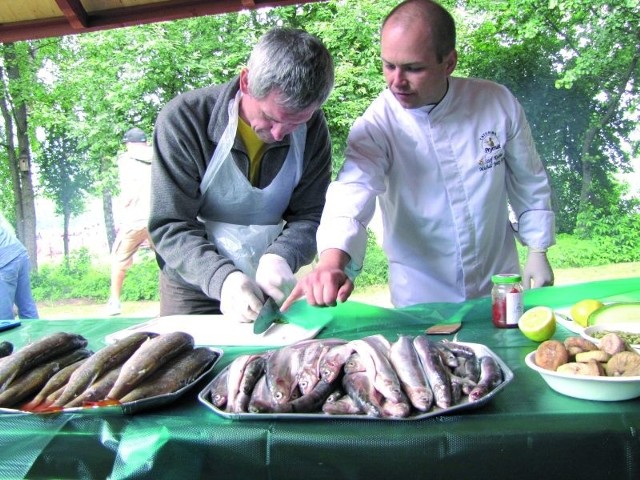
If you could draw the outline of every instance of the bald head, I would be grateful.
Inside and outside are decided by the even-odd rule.
[[[441,62],[455,48],[456,38],[455,23],[449,12],[436,2],[429,0],[406,0],[395,7],[386,17],[382,25],[382,33],[387,27],[400,28],[408,30],[415,29],[419,23],[422,30],[428,33],[438,61]]]

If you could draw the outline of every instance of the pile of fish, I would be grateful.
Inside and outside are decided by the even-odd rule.
[[[134,333],[95,352],[87,350],[88,340],[82,336],[74,333],[58,332],[36,341],[0,359],[0,407],[36,412],[57,411],[67,408],[125,403],[174,392],[194,381],[219,355],[213,351],[204,347],[195,348],[193,336],[183,332],[175,332],[162,334],[148,333]]]
[[[339,415],[350,414],[384,417],[404,418],[451,407],[464,402],[474,402],[486,396],[503,382],[503,373],[495,358],[489,354],[477,355],[475,349],[461,343],[446,341],[434,342],[425,335],[412,336],[402,335],[392,344],[383,335],[371,335],[358,340],[326,339],[308,340],[260,354],[249,354],[238,356],[215,377],[206,391],[205,399],[221,411],[232,413],[320,413]]]

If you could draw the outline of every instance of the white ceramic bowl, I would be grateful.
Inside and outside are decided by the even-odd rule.
[[[614,332],[626,332],[636,334],[640,334],[640,323],[612,323],[610,324],[605,324],[586,327],[580,334],[584,338],[598,345],[600,340],[593,335],[593,334],[601,331]],[[640,352],[640,344],[633,344],[632,347]]]
[[[617,401],[633,399],[640,396],[640,376],[626,377],[607,377],[583,376],[560,373],[542,368],[535,364],[535,351],[527,355],[525,359],[527,366],[539,373],[548,385],[557,392],[575,398],[600,401]]]

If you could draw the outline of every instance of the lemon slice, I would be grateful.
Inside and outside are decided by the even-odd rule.
[[[545,306],[538,306],[530,309],[523,313],[518,322],[518,326],[521,332],[528,338],[536,342],[542,342],[550,339],[554,334],[556,330],[556,320],[552,309]]]

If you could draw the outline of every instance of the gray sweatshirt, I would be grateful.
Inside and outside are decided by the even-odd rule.
[[[208,241],[204,224],[197,219],[202,200],[199,186],[220,137],[228,122],[228,106],[239,88],[238,77],[228,83],[195,90],[177,96],[164,107],[157,118],[154,133],[154,159],[152,164],[149,230],[163,272],[172,280],[202,291],[211,298],[219,300],[222,283],[230,272],[238,270],[230,259],[218,254],[214,245]],[[323,113],[319,109],[308,122],[302,176],[292,195],[289,205],[283,216],[286,223],[284,230],[266,251],[284,257],[294,272],[312,261],[316,252],[315,237],[325,200],[325,193],[331,178],[331,144],[327,125]],[[266,187],[278,173],[288,153],[290,138],[288,134],[283,140],[267,146],[261,163],[258,188]],[[238,167],[248,176],[250,163],[243,142],[237,137],[231,154]]]

